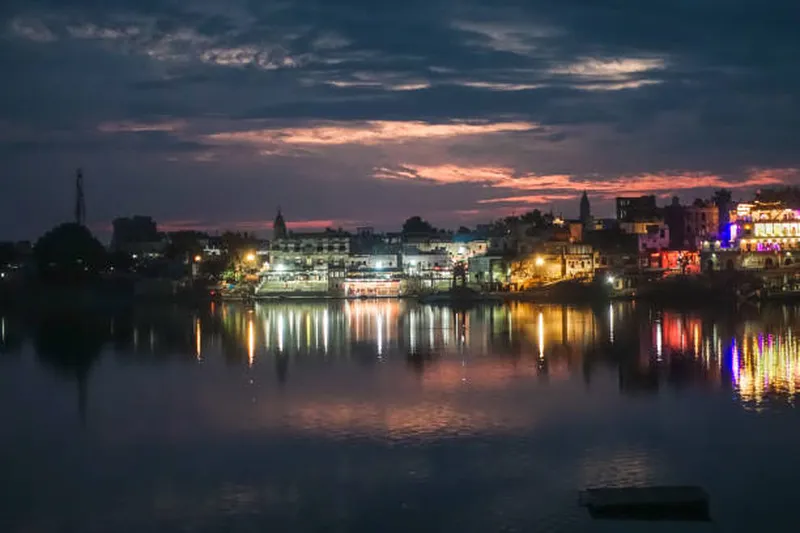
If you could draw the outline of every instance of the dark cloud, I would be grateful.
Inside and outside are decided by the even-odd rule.
[[[162,0],[10,0],[0,5],[0,71],[9,82],[0,85],[0,150],[7,165],[1,170],[0,225],[14,228],[8,236],[31,236],[69,211],[69,180],[76,165],[93,168],[90,217],[99,225],[120,212],[135,210],[166,219],[224,223],[268,217],[275,204],[290,206],[295,219],[360,221],[393,226],[407,213],[418,212],[443,223],[494,216],[505,204],[480,203],[506,196],[551,202],[571,213],[570,189],[557,191],[501,190],[475,178],[488,172],[520,176],[569,175],[574,183],[608,197],[602,183],[650,175],[716,176],[723,182],[748,184],[760,170],[799,168],[800,71],[795,68],[800,44],[800,3],[786,0],[759,1],[685,0],[642,2],[579,0],[484,1],[412,0],[377,6],[364,0],[181,2]],[[414,168],[448,181],[422,184],[399,172],[390,180],[376,178],[376,169]],[[704,181],[673,180],[685,196],[704,193]],[[459,130],[464,122],[498,127]],[[789,181],[797,174],[788,171],[770,174]]]

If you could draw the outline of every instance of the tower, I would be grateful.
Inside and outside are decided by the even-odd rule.
[[[591,209],[590,202],[588,198],[587,192],[584,190],[583,194],[580,201],[580,221],[586,226],[590,225],[591,219]]]
[[[281,212],[280,206],[278,208],[277,215],[274,221],[273,226],[273,240],[283,239],[287,238],[287,230],[284,218]]]
[[[79,168],[76,175],[76,191],[74,211],[75,223],[81,226],[85,224],[85,217],[86,213],[85,202],[83,187],[83,177],[82,170]]]

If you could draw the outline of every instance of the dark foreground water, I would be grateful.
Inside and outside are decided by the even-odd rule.
[[[711,313],[677,313],[621,303],[595,309],[521,304],[457,311],[394,301],[217,307],[196,312],[172,308],[143,309],[107,315],[50,314],[46,316],[0,315],[0,531],[5,533],[353,531],[357,532],[630,531],[763,531],[796,529],[800,468],[800,418],[795,407],[795,391],[800,382],[800,309],[783,307]],[[577,491],[590,486],[641,485],[657,483],[701,484],[711,493],[713,525],[593,522],[577,504]]]

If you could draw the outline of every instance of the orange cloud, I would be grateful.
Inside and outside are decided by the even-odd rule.
[[[176,220],[172,221],[158,222],[158,227],[159,231],[167,232],[182,231],[203,231],[213,229],[211,226],[206,225],[203,221],[197,220]]]
[[[531,195],[517,196],[479,200],[479,204],[513,203],[518,203],[541,204],[548,203],[559,200],[567,200],[574,199],[575,195],[573,194],[543,194],[539,195]]]
[[[259,146],[279,144],[306,145],[344,145],[349,144],[374,145],[424,139],[444,139],[462,136],[509,132],[528,131],[539,128],[536,124],[522,121],[489,123],[473,122],[459,122],[443,124],[434,124],[418,121],[368,121],[356,124],[350,123],[330,122],[303,128],[265,129],[211,134],[206,137],[209,141],[216,142],[254,145]]]

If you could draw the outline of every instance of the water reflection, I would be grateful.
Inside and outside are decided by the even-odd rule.
[[[517,378],[566,380],[579,375],[589,387],[598,368],[617,369],[622,393],[654,392],[665,386],[678,387],[693,386],[730,388],[745,405],[758,405],[770,399],[792,400],[800,384],[800,340],[795,333],[800,323],[797,306],[744,311],[738,315],[663,311],[617,302],[598,309],[516,303],[463,310],[429,306],[398,300],[257,304],[249,308],[236,305],[214,305],[195,311],[171,307],[122,310],[112,314],[83,315],[46,313],[31,315],[0,314],[0,353],[17,353],[29,338],[42,362],[78,383],[80,402],[84,402],[91,367],[110,348],[109,356],[130,362],[173,359],[195,364],[213,358],[231,365],[272,368],[278,383],[290,383],[291,367],[304,361],[351,360],[370,367],[403,357],[409,370],[420,377],[423,387],[449,390],[458,387],[501,387]]]
[[[230,530],[240,523],[265,530],[317,530],[340,519],[348,531],[376,531],[408,515],[396,502],[411,502],[420,511],[397,530],[443,530],[430,514],[454,518],[444,530],[475,531],[567,529],[575,516],[574,492],[588,485],[698,483],[710,488],[718,508],[741,517],[759,493],[779,497],[793,485],[797,414],[782,405],[793,401],[798,384],[800,307],[781,307],[712,313],[668,311],[622,302],[587,308],[516,303],[458,310],[389,300],[375,301],[214,305],[199,310],[166,306],[90,314],[0,312],[0,411],[4,418],[0,460],[9,496],[0,513],[14,516],[11,531],[66,531],[38,526],[39,516],[78,521],[72,531],[164,531],[193,529],[192,524],[209,524],[208,530]],[[759,414],[778,406],[781,417]],[[760,502],[762,508],[774,513],[773,500]],[[374,521],[361,522],[363,512],[374,515]],[[759,460],[742,462],[742,454]]]

